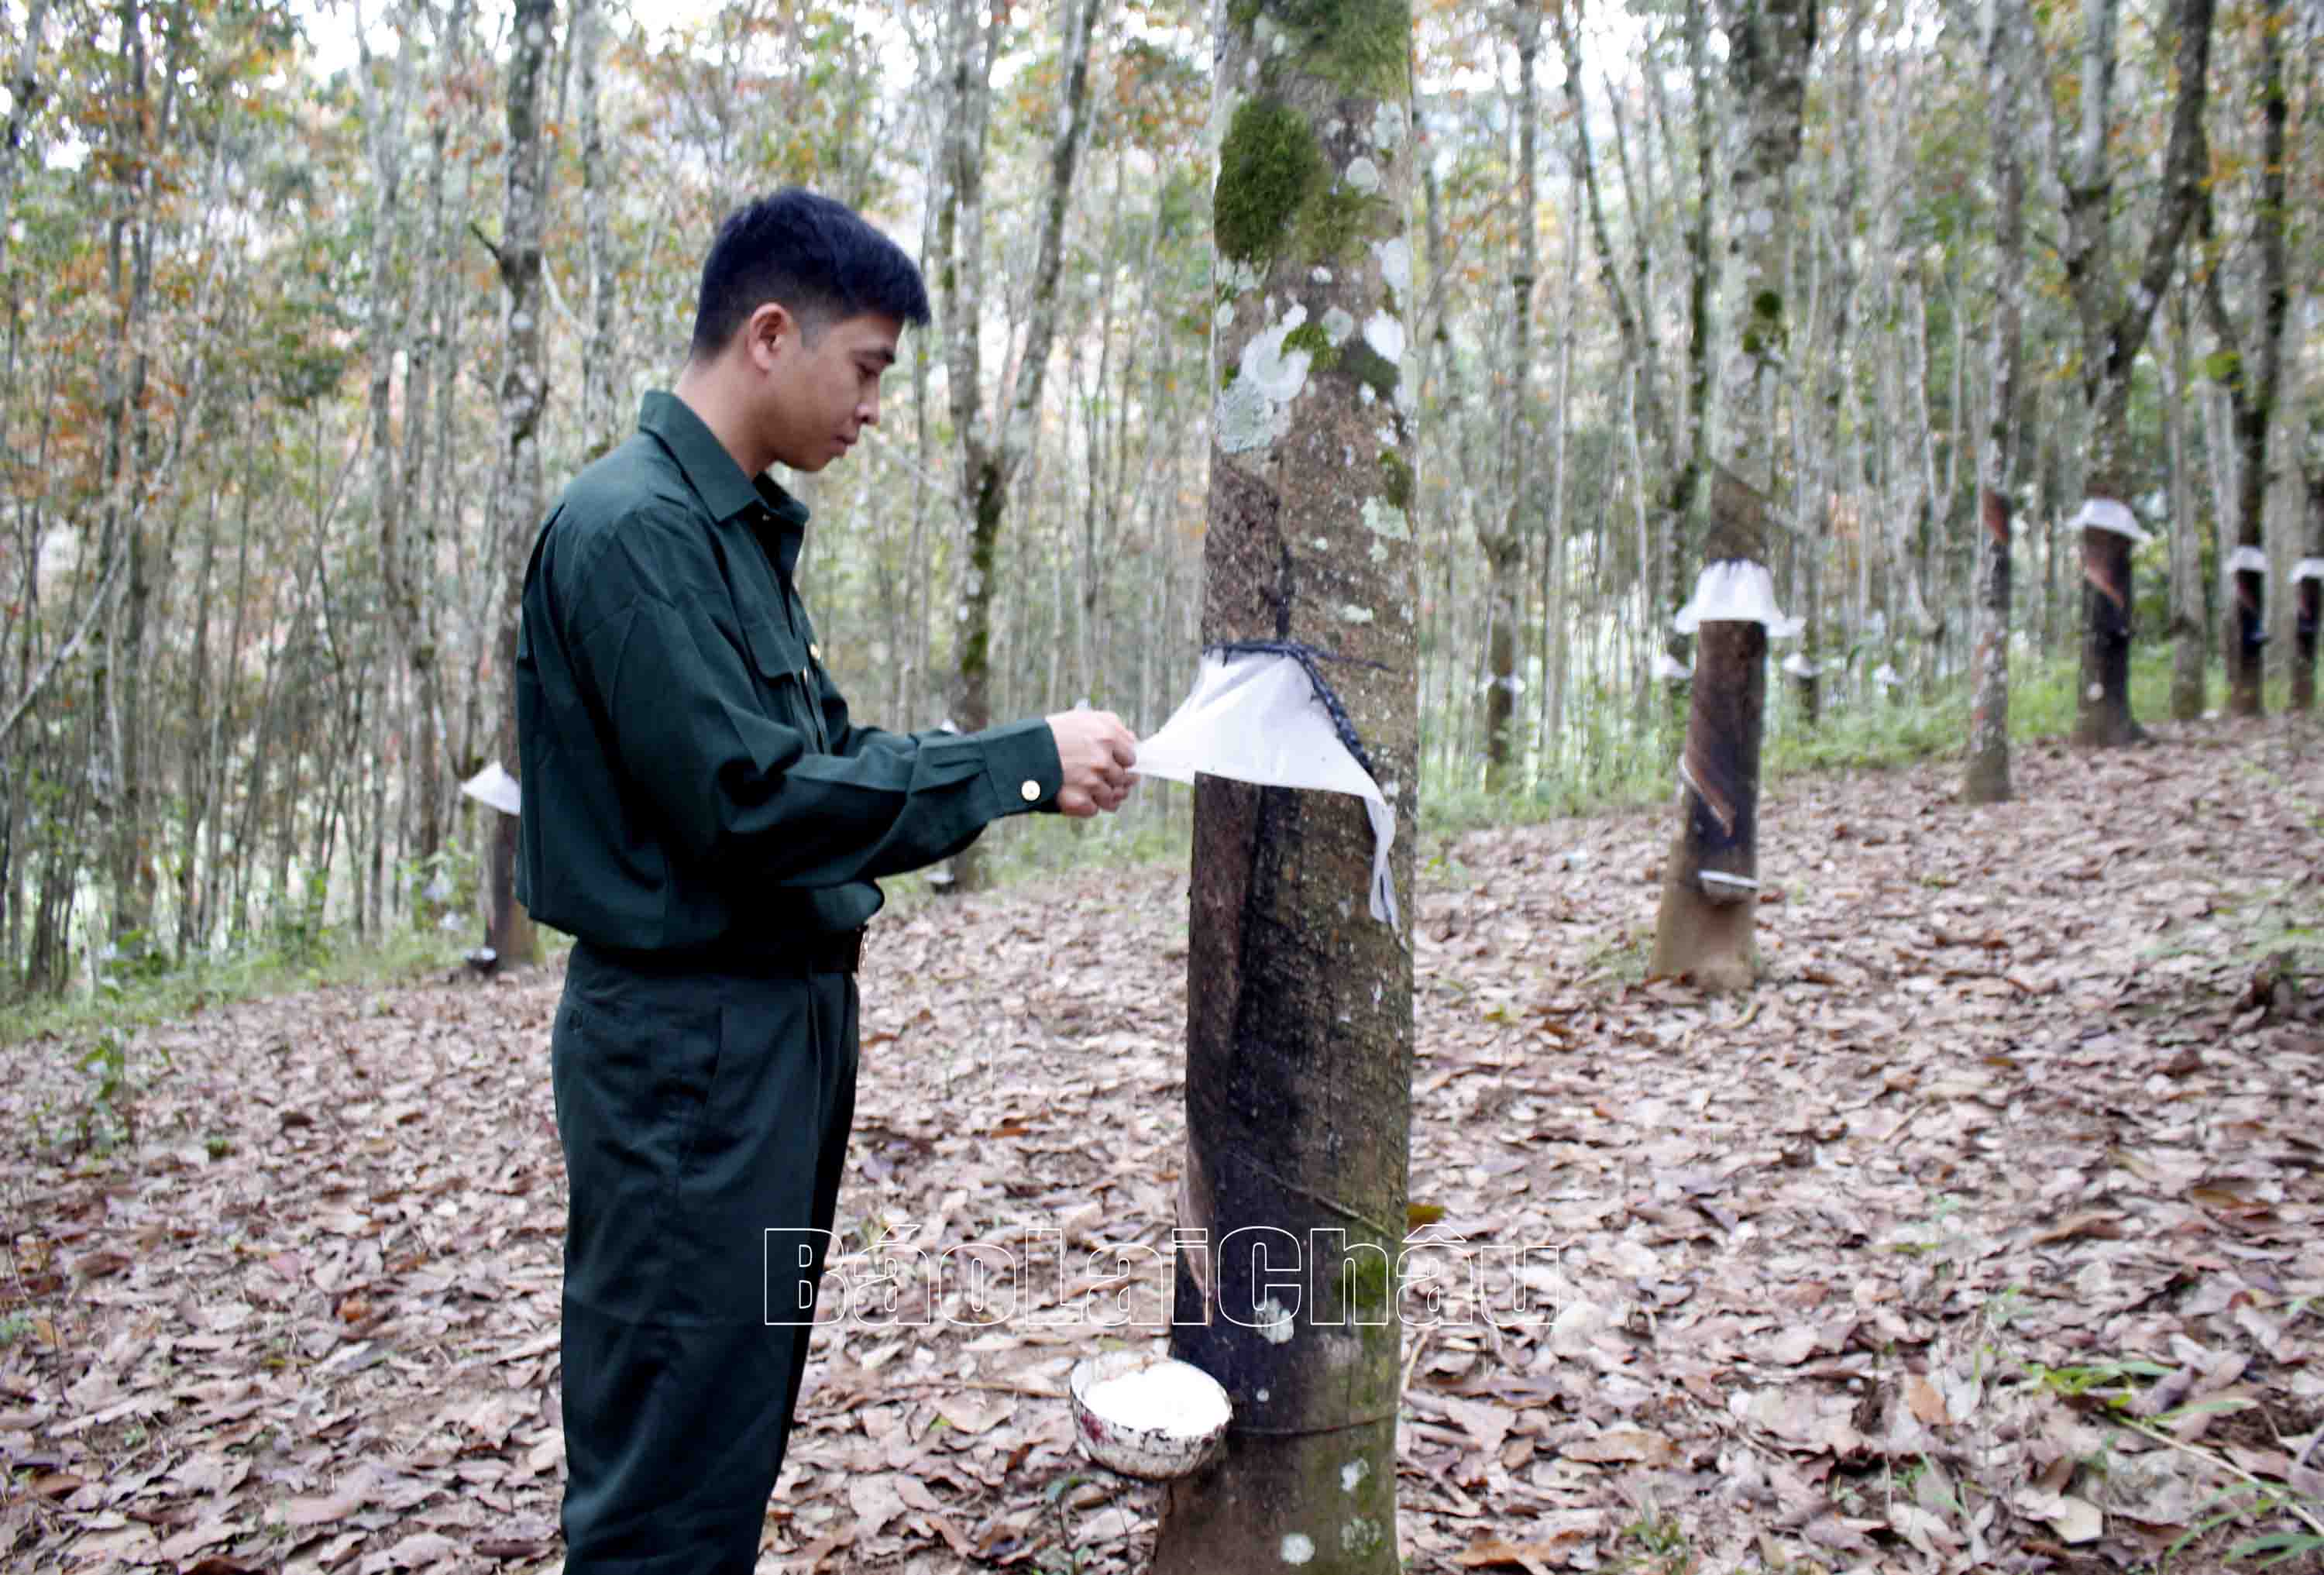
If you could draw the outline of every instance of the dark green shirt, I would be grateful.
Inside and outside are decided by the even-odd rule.
[[[654,391],[643,401],[637,434],[575,478],[543,526],[526,577],[516,671],[521,797],[517,894],[538,920],[602,945],[659,951],[708,949],[778,956],[804,939],[860,926],[882,903],[874,878],[919,868],[960,851],[995,817],[1053,806],[1062,776],[1052,732],[1038,719],[974,734],[887,732],[852,723],[792,583],[808,511],[770,480],[749,478],[696,414],[672,395]]]

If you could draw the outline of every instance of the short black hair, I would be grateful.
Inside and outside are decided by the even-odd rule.
[[[704,264],[692,339],[692,355],[704,359],[721,352],[758,308],[772,300],[786,307],[807,333],[863,313],[878,313],[917,327],[930,321],[929,303],[919,269],[901,248],[844,204],[802,189],[789,188],[750,202],[724,219]]]

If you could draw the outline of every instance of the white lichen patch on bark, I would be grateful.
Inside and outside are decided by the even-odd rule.
[[[1376,108],[1372,127],[1372,138],[1376,146],[1384,152],[1392,153],[1401,146],[1406,134],[1406,115],[1402,106],[1383,100]]]
[[[1367,497],[1362,502],[1362,518],[1365,525],[1374,535],[1394,541],[1410,540],[1412,535],[1408,519],[1401,509],[1378,497]]]
[[[1281,1561],[1291,1565],[1305,1565],[1314,1558],[1314,1547],[1312,1540],[1302,1533],[1289,1533],[1282,1538],[1279,1547]]]
[[[1294,1314],[1274,1297],[1270,1296],[1258,1303],[1254,1310],[1259,1321],[1256,1327],[1262,1339],[1271,1344],[1279,1345],[1286,1343],[1293,1338],[1295,1324]]]
[[[1345,176],[1350,187],[1356,191],[1368,196],[1375,193],[1381,188],[1382,177],[1378,165],[1370,158],[1359,156],[1347,166]]]
[[[1342,308],[1335,306],[1327,309],[1322,320],[1323,329],[1329,343],[1334,349],[1342,345],[1355,334],[1356,325],[1353,317]]]
[[[1363,336],[1368,345],[1384,360],[1401,368],[1406,342],[1404,326],[1398,318],[1387,311],[1375,312],[1363,325]]]
[[[1312,357],[1306,349],[1285,350],[1285,339],[1306,321],[1305,307],[1294,303],[1283,319],[1255,335],[1244,349],[1233,382],[1219,394],[1215,409],[1215,428],[1220,449],[1230,454],[1248,452],[1278,443],[1288,432],[1290,406],[1305,387]]]
[[[1360,625],[1369,625],[1376,621],[1376,614],[1370,609],[1351,603],[1342,605],[1337,609],[1337,616],[1344,622]]]
[[[1387,241],[1374,243],[1371,251],[1380,269],[1383,281],[1399,303],[1410,295],[1413,259],[1408,237],[1398,235]]]
[[[1342,1466],[1340,1476],[1343,1491],[1351,1494],[1355,1492],[1362,1481],[1369,1476],[1370,1468],[1368,1461],[1358,1457]]]

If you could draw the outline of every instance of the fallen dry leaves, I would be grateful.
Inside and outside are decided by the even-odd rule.
[[[1451,1239],[1555,1248],[1525,1271],[1540,1314],[1413,1334],[1401,1454],[1404,1547],[1420,1569],[1584,1569],[1683,1548],[1707,1568],[2093,1569],[2149,1563],[2235,1487],[2324,1500],[2324,1254],[2315,1091],[2324,1080],[2324,991],[2273,961],[2270,926],[2317,923],[2323,850],[2312,736],[2280,723],[2162,731],[2158,746],[2089,759],[2021,751],[2015,805],[1963,808],[1949,766],[1787,785],[1766,806],[1762,986],[1740,1003],[1641,977],[1665,817],[1631,815],[1480,834],[1428,852],[1416,915],[1419,995],[1412,1195]],[[217,1011],[137,1039],[141,1146],[78,1160],[28,1141],[75,1076],[58,1045],[9,1046],[0,1110],[7,1257],[0,1267],[0,1548],[12,1570],[530,1570],[554,1566],[560,1459],[556,1339],[563,1185],[547,1083],[554,979],[309,994]],[[765,1546],[783,1568],[941,1570],[1138,1567],[1151,1546],[1156,1490],[1090,1469],[1073,1453],[1063,1380],[1118,1308],[1151,1320],[1183,1138],[1184,873],[1154,870],[922,908],[879,927],[866,964],[863,1079],[844,1222],[851,1275],[968,1243],[1036,1264],[1030,1287],[955,1272],[932,1292],[945,1324],[868,1317],[823,1333]]]

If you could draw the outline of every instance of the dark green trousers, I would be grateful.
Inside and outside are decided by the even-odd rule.
[[[780,977],[685,969],[581,944],[574,948],[551,1044],[558,1126],[569,1178],[561,1361],[567,1478],[562,1516],[568,1573],[750,1571],[783,1456],[807,1355],[813,1305],[852,1121],[859,1027],[854,979],[840,972]]]

